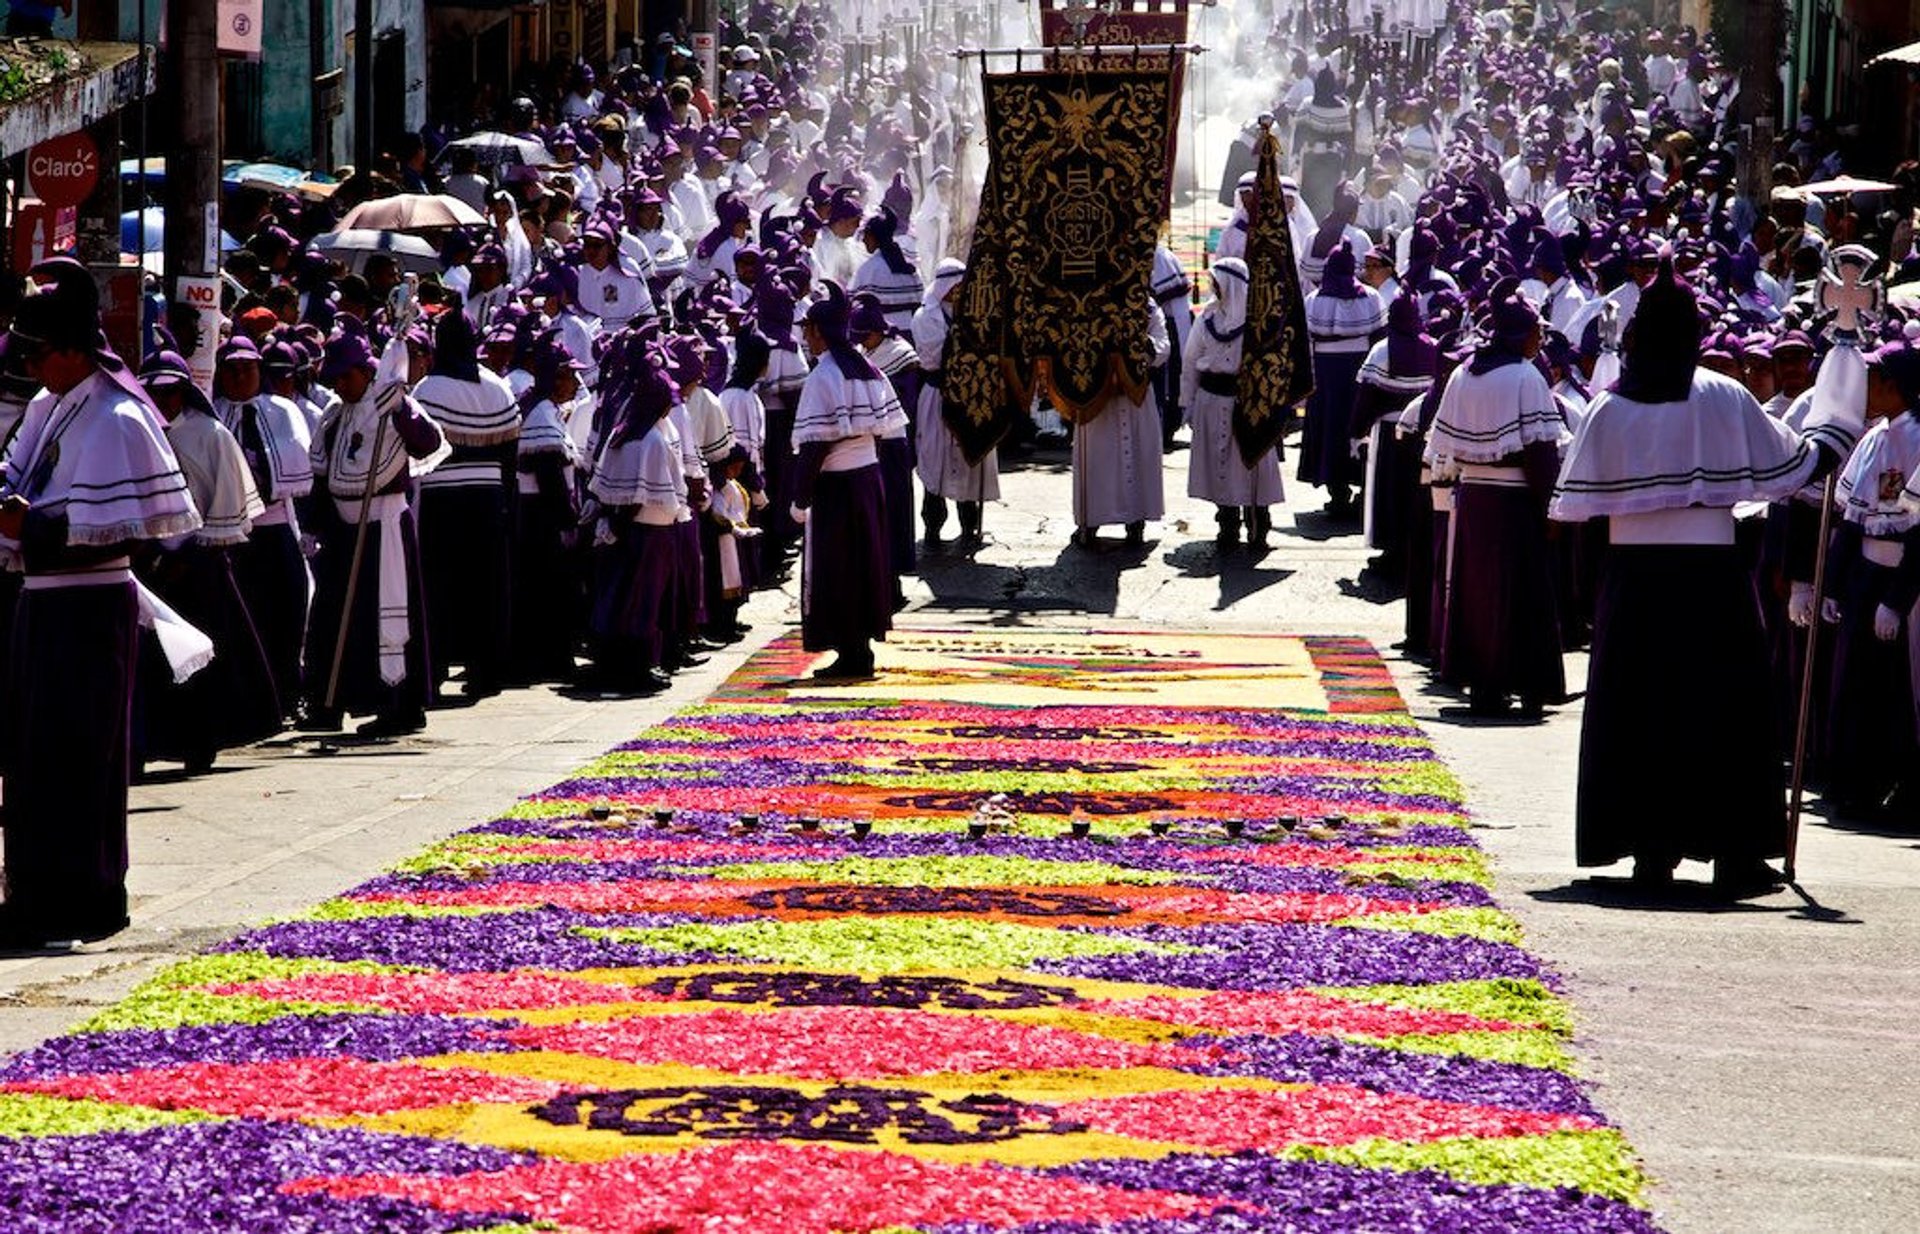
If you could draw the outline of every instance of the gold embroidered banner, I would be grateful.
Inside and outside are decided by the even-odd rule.
[[[1008,375],[1008,300],[1005,269],[1004,220],[995,198],[993,168],[990,163],[969,245],[966,274],[952,309],[941,365],[942,419],[971,464],[978,464],[1009,432],[1026,405],[1017,403]]]
[[[1086,13],[1086,26],[1078,35],[1060,0],[1040,0],[1041,40],[1044,46],[1070,48],[1076,44],[1118,49],[1165,45],[1169,47],[1185,44],[1188,38],[1189,0],[1114,0],[1112,8]],[[1109,50],[1090,57],[1090,67],[1140,71],[1170,71],[1169,112],[1168,147],[1163,188],[1163,211],[1171,213],[1175,149],[1186,65],[1186,53]]]
[[[1094,419],[1116,394],[1139,402],[1148,387],[1152,356],[1147,331],[1150,273],[1159,226],[1170,117],[1171,75],[1164,66],[1156,70],[1058,69],[986,78],[986,119],[992,156],[989,191],[998,216],[1008,311],[1008,377],[1017,405],[1026,406],[1035,392],[1045,395],[1062,416],[1075,423]]]
[[[1269,127],[1260,140],[1256,178],[1256,202],[1252,210],[1245,256],[1249,271],[1247,319],[1232,426],[1245,465],[1252,467],[1280,442],[1290,409],[1304,402],[1312,392],[1312,358],[1304,305],[1292,245],[1290,225],[1278,175],[1279,142]]]

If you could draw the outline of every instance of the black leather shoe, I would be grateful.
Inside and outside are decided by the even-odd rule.
[[[1785,885],[1787,881],[1783,875],[1759,859],[1723,859],[1715,861],[1713,885],[1716,894],[1733,898],[1744,898],[1768,894]]]
[[[838,656],[831,663],[815,671],[812,675],[816,680],[836,680],[849,681],[871,679],[874,675],[874,664],[870,657],[864,661],[850,660],[843,656]]]

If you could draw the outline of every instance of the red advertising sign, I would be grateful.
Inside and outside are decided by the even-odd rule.
[[[55,209],[36,199],[20,201],[12,219],[10,260],[14,273],[24,274],[35,264],[47,257],[71,250],[75,241],[77,213],[73,207]]]
[[[52,208],[77,207],[90,195],[99,179],[100,161],[96,143],[83,132],[76,132],[43,142],[31,148],[27,156],[28,183],[33,193]]]

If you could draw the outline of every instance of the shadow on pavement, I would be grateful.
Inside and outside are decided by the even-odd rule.
[[[1276,527],[1276,533],[1285,536],[1291,536],[1317,542],[1325,542],[1344,537],[1351,537],[1361,529],[1357,517],[1337,518],[1323,511],[1299,511],[1294,514],[1291,527]]]
[[[1188,578],[1219,578],[1220,595],[1214,611],[1227,611],[1232,605],[1291,577],[1296,571],[1288,569],[1261,569],[1259,564],[1274,553],[1271,548],[1259,549],[1242,546],[1223,549],[1211,541],[1194,541],[1182,545],[1164,554],[1162,559]]]
[[[1797,883],[1777,890],[1764,904],[1731,897],[1703,881],[1678,880],[1664,888],[1643,887],[1626,878],[1597,876],[1572,881],[1564,886],[1530,891],[1528,897],[1547,903],[1578,904],[1601,908],[1649,912],[1708,914],[1770,914],[1825,924],[1864,924],[1862,920],[1842,910],[1819,903]],[[1792,894],[1798,902],[1779,902],[1778,897]]]
[[[1383,576],[1370,569],[1363,569],[1357,578],[1339,578],[1336,583],[1342,595],[1376,605],[1393,604],[1405,598],[1405,586],[1397,580]]]
[[[1528,891],[1529,898],[1549,903],[1582,904],[1594,907],[1643,911],[1719,914],[1786,913],[1794,906],[1783,904],[1762,904],[1733,899],[1715,890],[1710,883],[1680,879],[1663,888],[1643,887],[1626,878],[1598,876],[1574,880],[1563,886]]]

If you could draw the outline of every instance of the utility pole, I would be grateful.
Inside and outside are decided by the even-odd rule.
[[[1736,6],[1742,28],[1738,45],[1742,53],[1733,66],[1739,74],[1740,91],[1738,109],[1743,132],[1739,188],[1764,214],[1771,189],[1771,173],[1781,108],[1780,66],[1786,37],[1785,0],[1760,0],[1756,4]]]
[[[371,174],[374,166],[375,137],[373,83],[374,37],[373,0],[355,0],[353,60],[354,79],[353,140],[355,171],[362,176]]]
[[[183,276],[208,276],[217,273],[219,229],[220,65],[217,48],[217,5],[210,3],[172,3],[167,6],[167,51],[170,64],[170,93],[177,109],[172,141],[167,145],[166,216],[166,271],[170,281]]]
[[[80,260],[93,267],[119,265],[121,196],[116,154],[122,147],[121,112],[115,109],[96,121],[86,129],[101,154],[102,164],[95,188],[79,209],[77,247]],[[100,5],[82,7],[78,17],[78,34],[85,41],[107,41],[117,38],[117,14]],[[144,106],[144,80],[140,100],[132,106]]]

